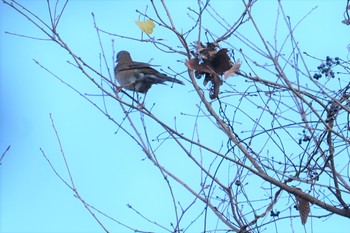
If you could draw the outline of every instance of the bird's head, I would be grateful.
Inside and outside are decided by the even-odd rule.
[[[120,63],[131,62],[132,60],[129,52],[122,50],[124,51],[120,51],[117,55],[116,60],[116,62]]]

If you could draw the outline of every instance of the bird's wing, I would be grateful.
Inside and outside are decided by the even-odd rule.
[[[147,63],[137,62],[131,62],[133,63],[119,65],[118,70],[119,71],[133,69],[144,69],[148,70],[146,69],[155,70],[150,66],[154,66],[155,65],[151,65]]]
[[[143,78],[148,78],[146,79],[152,80],[152,83],[164,83],[165,81],[174,82],[184,85],[182,81],[173,78],[166,75],[152,68],[150,64],[146,63],[138,62],[131,62],[127,64],[120,64],[118,63],[116,67],[116,71],[119,72],[123,71],[139,69],[142,70],[143,76],[144,74]]]
[[[147,68],[143,68],[142,72],[147,78],[152,79],[154,83],[163,83],[166,81],[178,83],[183,85],[185,84],[181,81],[177,79],[170,77],[167,75],[156,70],[151,67],[145,67]]]

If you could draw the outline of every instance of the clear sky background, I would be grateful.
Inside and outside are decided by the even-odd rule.
[[[58,179],[40,152],[41,147],[64,178],[68,178],[49,115],[52,115],[77,186],[84,199],[90,204],[123,223],[138,229],[163,232],[163,228],[158,228],[144,220],[127,207],[128,203],[149,218],[169,228],[174,219],[169,191],[158,169],[147,160],[138,146],[121,133],[115,134],[117,127],[82,97],[35,64],[35,59],[81,92],[93,95],[90,99],[102,106],[102,99],[99,90],[76,69],[65,62],[70,59],[66,52],[51,41],[32,40],[4,33],[10,32],[44,38],[41,32],[15,11],[0,3],[0,49],[1,53],[0,82],[0,155],[11,145],[10,150],[5,156],[0,167],[0,232],[102,232],[101,228],[71,191]],[[140,38],[141,33],[134,21],[140,16],[135,10],[145,11],[148,1],[92,1],[70,1],[59,24],[59,33],[77,54],[91,63],[94,67],[98,67],[100,49],[90,12],[94,12],[98,24],[102,29],[125,36]],[[284,1],[284,9],[294,25],[317,5],[315,10],[297,28],[295,35],[302,50],[320,58],[329,56],[349,59],[348,47],[350,36],[350,28],[341,23],[346,2],[341,0]],[[175,117],[180,121],[189,120],[182,113],[194,114],[199,110],[195,107],[199,102],[198,98],[193,98],[191,85],[185,80],[186,86],[155,86],[147,96],[148,107],[155,103],[154,112],[173,125]],[[115,37],[115,51],[129,50],[134,60],[158,64],[164,69],[169,66],[176,71],[184,71],[183,57],[178,55],[170,56],[159,51],[151,44],[145,44]],[[254,13],[263,33],[272,40],[273,31],[275,26],[277,1],[263,0],[254,7]],[[187,15],[189,6],[195,7],[196,1],[169,1],[168,5],[178,29],[187,30],[193,22]],[[197,177],[186,164],[186,160],[176,157],[176,149],[165,149],[166,163],[173,169],[180,172],[180,176],[189,178],[189,182],[198,182]],[[319,229],[317,224],[307,226],[308,232],[348,232],[350,219],[331,217]],[[241,1],[228,1],[213,1],[214,6],[227,20],[242,9]],[[46,1],[19,1],[45,20],[49,20]],[[104,36],[103,40],[110,67],[114,67],[111,37]],[[131,232],[126,227],[101,217],[111,232]],[[153,36],[167,39],[167,43],[174,39],[174,47],[178,42],[160,27],[156,27]],[[120,110],[114,107],[115,102],[107,101],[109,112],[118,120],[124,116]],[[210,21],[205,26],[219,35],[223,30]],[[185,190],[175,185],[178,196],[183,192],[183,202],[191,202]],[[189,231],[194,232],[202,230],[201,222],[196,222]],[[236,44],[233,36],[229,43]],[[291,232],[288,225],[285,232]],[[210,137],[210,127],[206,133]],[[240,33],[251,33],[247,30]]]

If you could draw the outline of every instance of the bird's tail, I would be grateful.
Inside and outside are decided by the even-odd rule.
[[[166,81],[167,81],[180,84],[183,85],[185,84],[181,81],[181,80],[167,76],[166,77]]]

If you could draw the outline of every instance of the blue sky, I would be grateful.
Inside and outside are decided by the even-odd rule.
[[[118,128],[86,100],[34,63],[33,58],[81,92],[89,94],[88,98],[103,107],[101,92],[75,68],[67,63],[69,55],[53,42],[23,38],[4,33],[10,32],[44,38],[41,32],[8,6],[0,4],[0,49],[1,53],[0,86],[0,155],[11,144],[10,149],[2,161],[0,168],[0,232],[102,232],[101,228],[71,191],[58,179],[42,155],[41,148],[63,177],[68,178],[50,118],[51,113],[57,129],[77,187],[80,193],[87,202],[121,222],[137,229],[164,232],[143,219],[127,207],[128,203],[149,218],[171,229],[170,224],[175,219],[168,188],[158,169],[147,160],[141,149],[122,132],[115,134]],[[67,6],[58,29],[61,35],[74,51],[95,67],[99,67],[99,57],[100,49],[90,12],[94,12],[98,25],[105,30],[130,37],[140,38],[141,33],[134,22],[140,16],[135,10],[145,11],[148,1],[71,1]],[[348,58],[349,28],[342,24],[345,1],[284,1],[284,9],[294,25],[317,5],[315,10],[299,25],[294,33],[300,44],[301,49],[316,57],[323,58],[327,56]],[[147,95],[146,105],[150,106],[154,103],[153,113],[174,126],[174,116],[185,134],[191,134],[194,119],[181,113],[196,114],[199,99],[193,95],[193,88],[187,78],[185,86],[155,86]],[[152,45],[115,37],[115,51],[128,50],[134,59],[159,65],[166,71],[168,66],[177,71],[184,71],[184,57],[162,53]],[[188,164],[188,158],[176,156],[180,149],[172,146],[172,141],[166,141],[158,150],[162,162],[189,183],[198,183],[200,178],[194,167]],[[253,11],[264,35],[272,39],[276,18],[276,1],[262,0]],[[188,1],[172,1],[169,5],[178,29],[188,29],[192,22],[187,15]],[[316,223],[305,226],[311,232],[344,232],[348,219],[333,217],[319,229]],[[213,5],[227,19],[242,9],[241,1],[218,1]],[[46,1],[21,1],[25,6],[48,21]],[[107,99],[108,111],[119,123],[125,115],[113,100]],[[202,140],[218,149],[221,141],[212,139],[211,134],[216,128],[202,128]],[[110,67],[114,67],[111,37],[103,35],[102,39]],[[126,227],[100,216],[107,228],[112,232],[131,232]],[[175,47],[178,43],[164,28],[156,27],[153,36],[163,38]],[[174,189],[185,207],[194,199],[178,185],[174,183]],[[147,126],[155,128],[150,134],[150,138],[156,138],[162,130],[146,118]],[[209,19],[206,27],[219,35],[224,31]],[[198,221],[191,227],[190,232],[201,230],[202,221]],[[252,38],[249,27],[243,27],[240,32]],[[296,231],[302,229],[298,219],[293,219]],[[232,38],[229,42],[238,49],[243,47]],[[198,216],[201,204],[197,201],[198,209],[194,208],[192,215]],[[216,219],[210,214],[210,224],[215,227]],[[139,118],[138,113],[132,113],[132,117]],[[198,122],[205,126],[206,120]],[[150,5],[147,12],[152,12]]]

